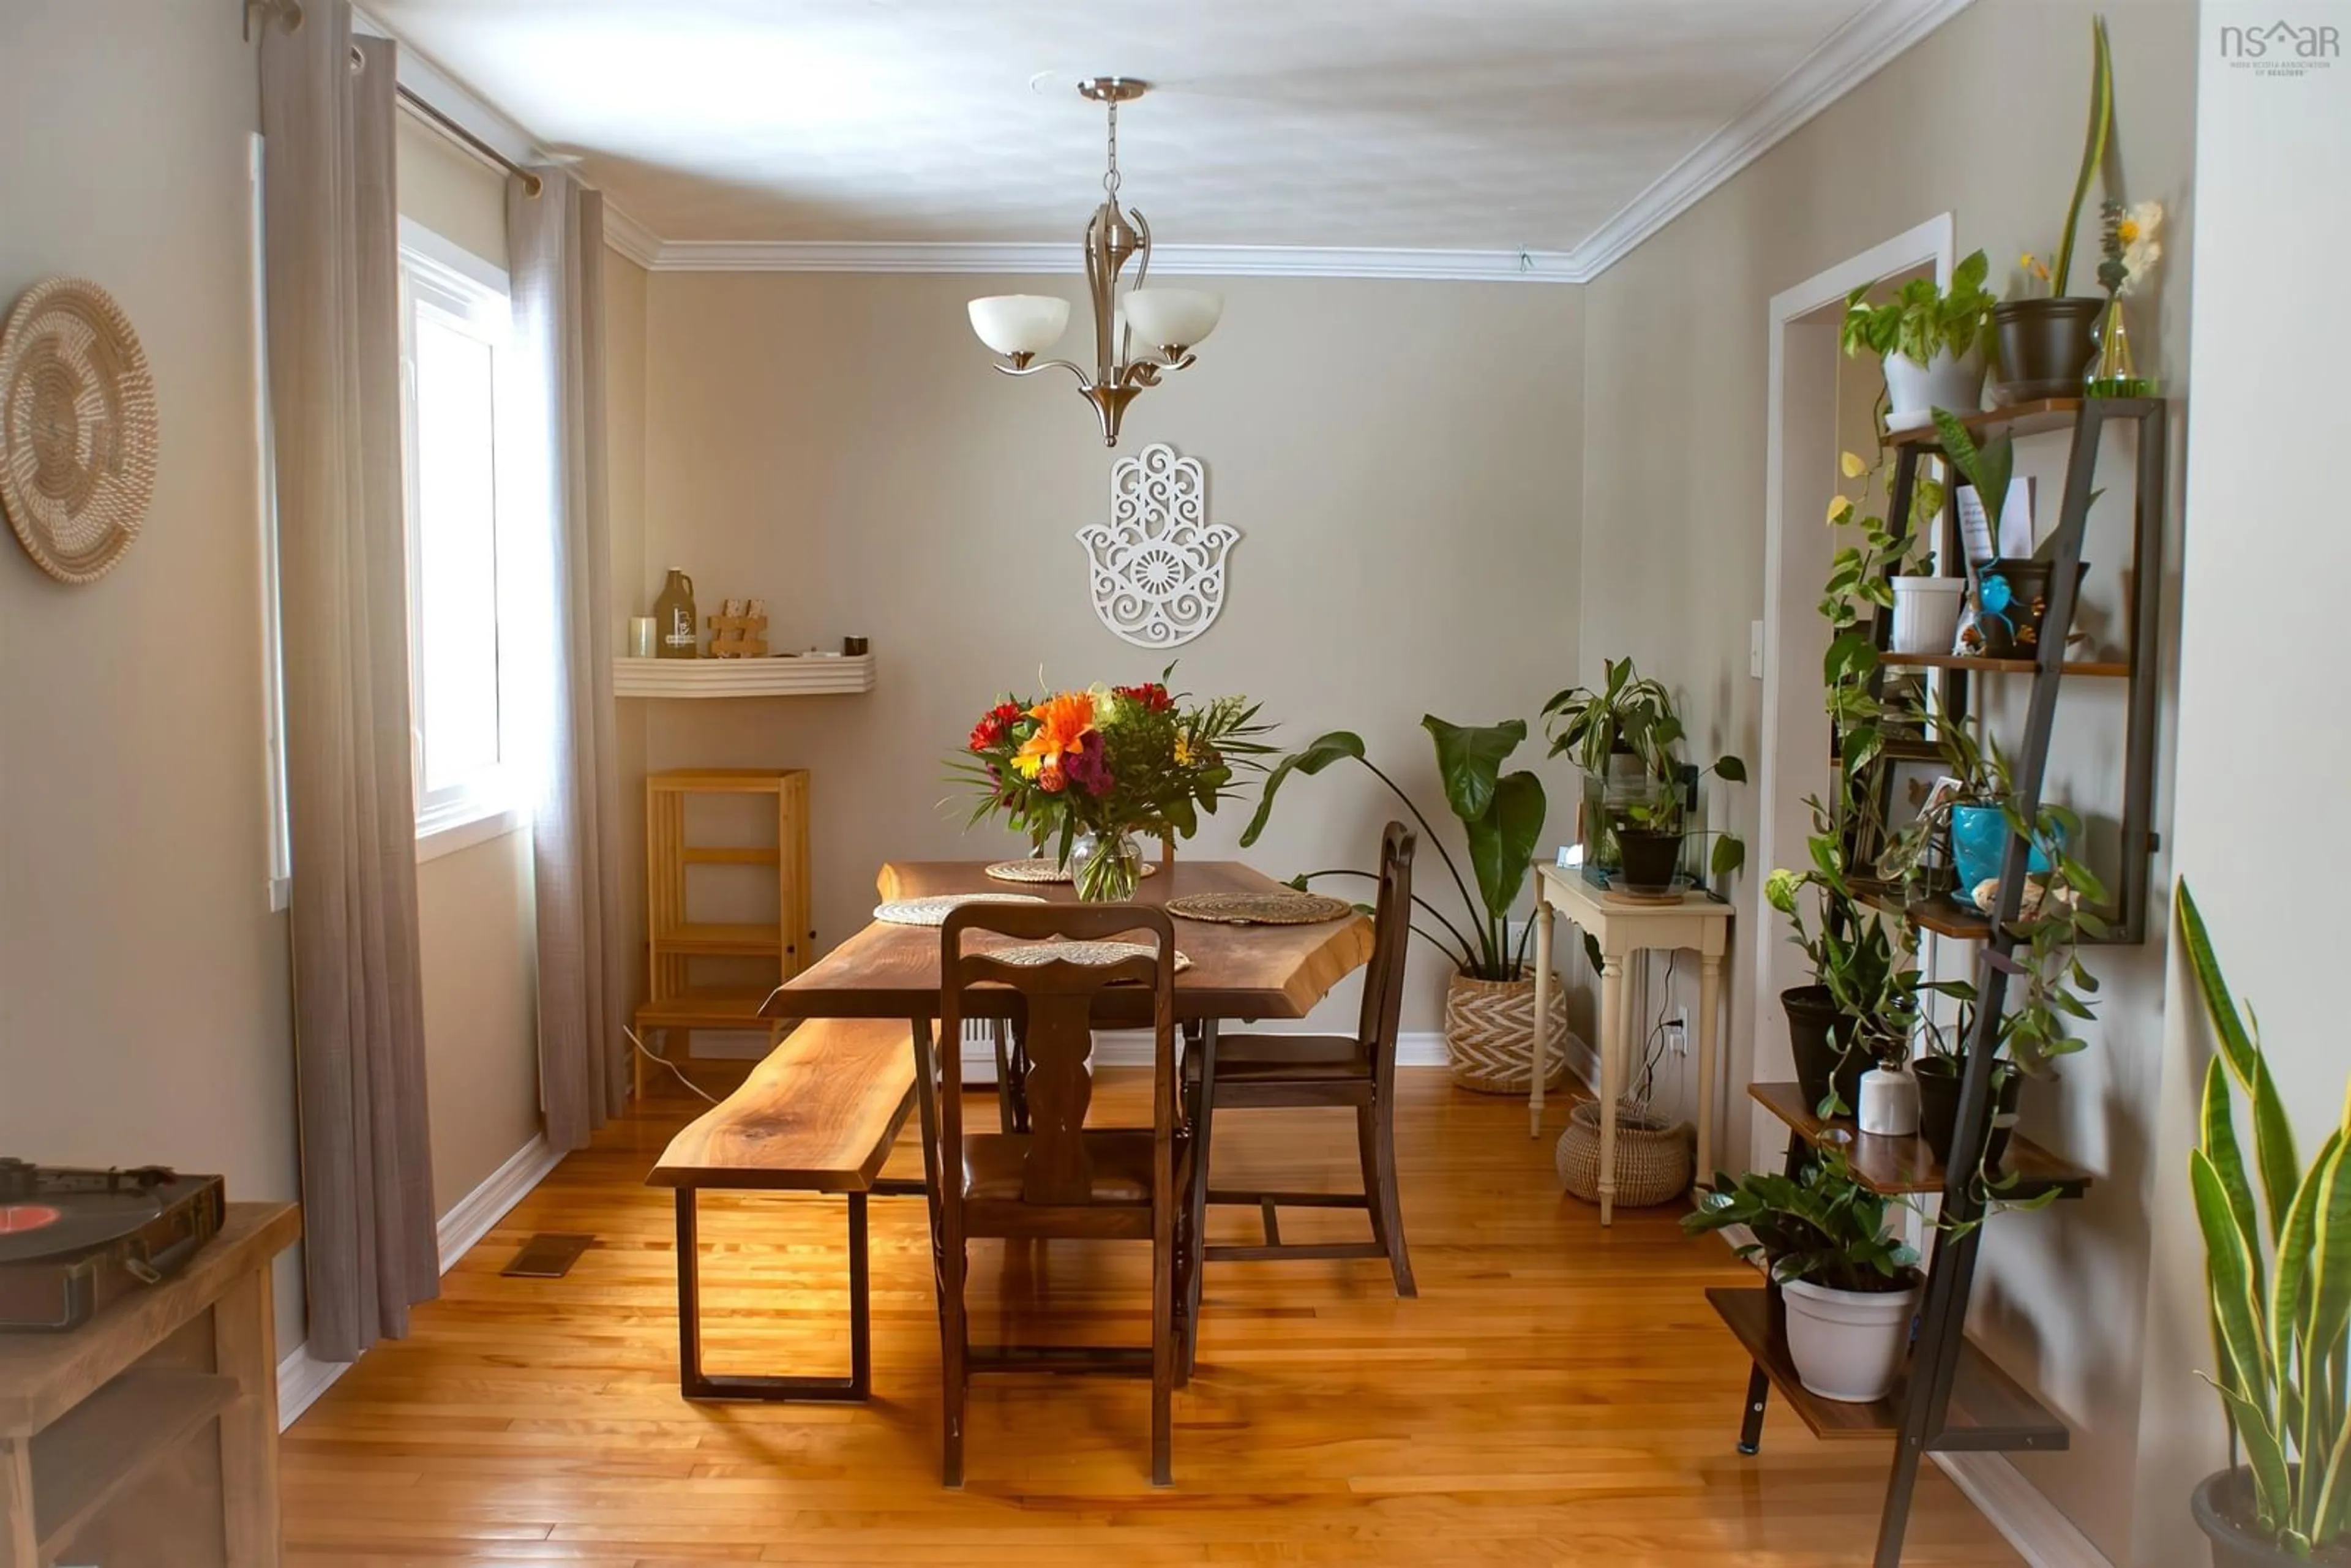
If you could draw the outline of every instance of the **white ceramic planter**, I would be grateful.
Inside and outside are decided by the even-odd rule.
[[[1895,1292],[1849,1292],[1798,1280],[1782,1284],[1789,1350],[1802,1385],[1816,1396],[1838,1402],[1870,1403],[1886,1397],[1898,1375],[1909,1342],[1920,1286]]]
[[[1907,653],[1950,653],[1954,649],[1966,585],[1965,578],[1896,575],[1891,580],[1895,597],[1890,641],[1893,652]]]
[[[1955,359],[1947,349],[1938,350],[1928,365],[1920,366],[1897,351],[1885,356],[1883,362],[1889,400],[1888,429],[1896,432],[1925,427],[1931,423],[1931,409],[1939,406],[1961,415],[1980,411],[1986,368],[1980,347],[1971,349],[1965,357]]]

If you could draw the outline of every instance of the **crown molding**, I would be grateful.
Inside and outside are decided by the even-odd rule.
[[[641,267],[653,270],[657,265],[664,247],[661,238],[640,222],[612,204],[608,197],[604,205],[603,234],[607,246]]]
[[[1973,4],[1973,0],[1876,0],[1850,19],[1784,78],[1638,195],[1570,253],[1575,269],[1590,279],[1598,276],[1896,57]]]
[[[640,264],[663,272],[781,272],[916,274],[1061,275],[1082,273],[1082,253],[1072,244],[1028,243],[747,242],[653,240],[653,259]],[[1152,250],[1152,276],[1299,277],[1479,281],[1586,281],[1560,252],[1162,245]],[[608,208],[608,242],[632,255],[611,232]]]

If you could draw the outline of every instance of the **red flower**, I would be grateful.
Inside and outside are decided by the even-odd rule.
[[[982,752],[999,745],[1007,737],[1011,723],[1021,716],[1023,710],[1015,704],[1006,703],[998,706],[982,717],[973,729],[969,737],[969,750]]]
[[[1164,684],[1155,682],[1140,685],[1113,687],[1115,696],[1134,702],[1147,713],[1159,713],[1172,710],[1174,702]]]

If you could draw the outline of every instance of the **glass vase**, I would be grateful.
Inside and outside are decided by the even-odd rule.
[[[1083,902],[1119,903],[1131,901],[1142,876],[1142,852],[1134,837],[1123,831],[1105,833],[1090,831],[1081,834],[1072,844],[1068,862],[1078,898]]]
[[[2085,380],[2085,395],[2095,398],[2139,398],[2158,395],[2155,380],[2137,374],[2121,298],[2111,296],[2096,333],[2098,350],[2092,361]]]

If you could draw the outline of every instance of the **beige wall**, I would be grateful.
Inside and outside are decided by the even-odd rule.
[[[1019,287],[1071,293],[1071,278],[653,274],[648,294],[644,552],[616,570],[648,604],[667,565],[693,572],[705,610],[727,596],[768,598],[779,646],[836,645],[844,632],[869,635],[878,659],[878,689],[866,695],[757,701],[643,703],[649,765],[804,765],[811,767],[819,946],[852,932],[872,906],[874,869],[887,856],[991,856],[1019,847],[999,831],[963,835],[941,763],[994,694],[1037,684],[1134,680],[1155,674],[1165,658],[1120,643],[1094,619],[1077,529],[1105,513],[1109,463],[1087,408],[1058,375],[1016,383],[996,374],[965,322],[967,298]],[[1421,714],[1479,722],[1532,714],[1566,674],[1575,651],[1582,312],[1579,290],[1562,287],[1239,279],[1226,283],[1226,321],[1196,366],[1132,408],[1121,455],[1158,439],[1207,462],[1212,517],[1239,528],[1223,619],[1183,653],[1179,681],[1196,693],[1249,692],[1296,745],[1329,727],[1353,727],[1434,812],[1441,807]],[[1299,780],[1253,860],[1275,873],[1367,862],[1390,807],[1366,773]],[[1441,967],[1421,954],[1407,1028],[1434,1029]],[[1207,825],[1190,853],[1231,855],[1245,810]],[[1447,897],[1432,859],[1426,891]]]
[[[1629,653],[1686,695],[1693,732],[1759,758],[1759,685],[1747,676],[1749,622],[1761,614],[1768,305],[1771,297],[1945,210],[1956,214],[1959,252],[1986,248],[1999,281],[2019,251],[2049,247],[2070,188],[2085,104],[2089,6],[2066,0],[1981,0],[1653,238],[1589,288],[1581,663],[1588,675],[1606,655]],[[2150,1204],[2157,1191],[2148,1152],[2158,1101],[2163,956],[2160,945],[2095,958],[2108,992],[2093,1050],[2026,1099],[2027,1130],[2100,1170],[2103,1179],[2089,1201],[1995,1222],[1986,1247],[1975,1327],[2004,1364],[2043,1390],[2074,1427],[2072,1452],[2018,1458],[2019,1468],[2117,1561],[2128,1555]],[[2131,198],[2161,197],[2173,214],[2161,280],[2138,325],[2162,374],[2186,376],[2187,218],[2195,90],[2195,10],[2186,0],[2111,5],[2124,185]],[[2120,797],[2112,760],[2119,743],[2119,694],[2068,695],[2052,784],[2062,797],[2110,816]],[[1736,986],[1731,1082],[1746,1080],[1755,1030],[1744,986]],[[2122,507],[2113,500],[2093,522],[2092,559],[2118,559]],[[2022,469],[2053,475],[2064,453],[2048,442],[2019,450]],[[1742,953],[1781,935],[1743,932]],[[2116,580],[2094,574],[2093,608]],[[1750,789],[1738,809],[1751,826],[1756,804]]]
[[[118,297],[141,334],[158,387],[161,448],[156,490],[140,540],[99,584],[68,589],[41,575],[9,539],[0,558],[0,1151],[48,1162],[100,1166],[158,1161],[225,1176],[232,1199],[290,1199],[298,1195],[285,920],[269,913],[247,165],[256,113],[255,63],[229,10],[132,0],[11,0],[0,23],[0,303],[51,274],[94,278]],[[278,1271],[280,1345],[302,1339],[299,1276],[290,1253]]]
[[[503,270],[507,267],[505,176],[408,112],[397,115],[398,200],[401,213]]]
[[[2282,256],[2341,255],[2351,238],[2342,204],[2306,199],[2351,181],[2344,66],[2298,79],[2249,75],[2220,61],[2219,29],[2276,21],[2248,0],[2210,0],[2203,9],[2195,172],[2200,201],[2195,243],[2196,419],[2188,436],[2189,537],[2179,647],[2178,804],[2170,832],[2178,874],[2194,892],[2239,1002],[2257,1009],[2264,1049],[2308,1162],[2340,1118],[2351,1059],[2343,1045],[2340,965],[2351,944],[2351,922],[2338,900],[2294,898],[2247,848],[2247,749],[2258,746],[2262,777],[2311,780],[2317,798],[2339,803],[2351,759],[2331,662],[2317,654],[2341,614],[2337,585],[2351,572],[2351,545],[2339,523],[2339,429],[2331,368],[2351,357],[2351,327],[2339,312],[2321,313],[2297,328],[2290,350],[2257,317]],[[2196,1140],[2195,1106],[2212,1045],[2185,960],[2175,963],[2174,1003],[2160,1039],[2165,1094],[2152,1167],[2157,1234],[2145,1365],[2137,1561],[2154,1568],[2201,1564],[2203,1542],[2183,1527],[2187,1490],[2229,1459],[2218,1399],[2193,1372],[2212,1370],[2201,1247],[2187,1194],[2187,1151]]]

